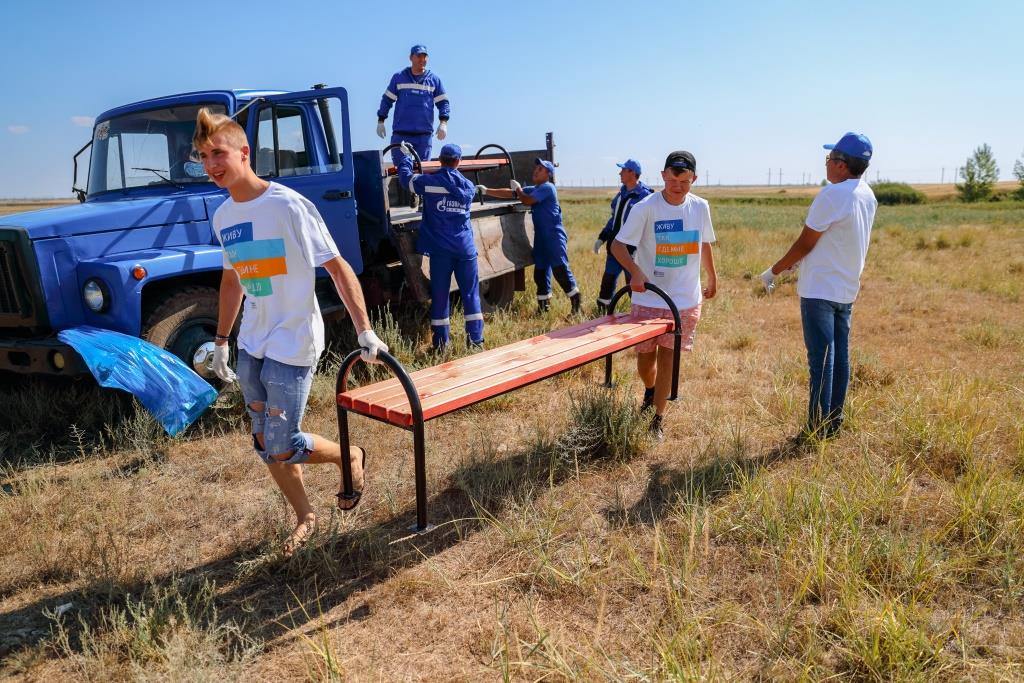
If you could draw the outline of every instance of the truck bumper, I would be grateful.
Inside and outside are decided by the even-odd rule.
[[[55,337],[33,340],[0,338],[0,371],[57,376],[76,376],[88,373],[88,368],[77,352],[71,347],[61,342]]]

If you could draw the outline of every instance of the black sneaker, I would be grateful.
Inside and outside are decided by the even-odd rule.
[[[663,441],[664,437],[663,422],[663,417],[659,415],[655,415],[652,419],[649,429],[652,437],[657,441]]]
[[[550,299],[544,299],[542,300],[538,299],[538,309],[541,314],[548,311],[550,307]]]
[[[645,388],[644,394],[640,408],[640,411],[643,412],[648,409],[653,407],[654,403],[654,388]]]
[[[570,297],[571,311],[572,314],[578,314],[581,309],[581,295],[578,291],[577,293]]]

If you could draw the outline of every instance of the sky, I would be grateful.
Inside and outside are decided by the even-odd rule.
[[[699,184],[752,184],[818,182],[824,177],[824,145],[850,130],[867,134],[876,148],[868,179],[947,183],[976,147],[986,142],[993,148],[1003,179],[1011,179],[1014,162],[1024,155],[1024,54],[1019,49],[1024,3],[1006,0],[980,3],[929,1],[661,3],[533,2],[353,3],[348,0],[282,2],[60,2],[39,0],[7,4],[0,38],[0,198],[71,197],[72,155],[90,139],[94,119],[107,109],[144,99],[194,90],[244,88],[301,90],[320,82],[348,89],[354,149],[382,148],[375,131],[377,105],[391,75],[408,65],[409,46],[420,42],[430,49],[429,68],[441,78],[452,102],[449,140],[471,150],[493,142],[514,150],[543,148],[545,131],[554,132],[559,185],[617,185],[617,163],[633,157],[644,166],[643,179],[655,185],[666,154],[674,149],[687,149],[697,157]]]

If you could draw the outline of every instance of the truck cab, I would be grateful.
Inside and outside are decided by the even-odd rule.
[[[0,371],[73,376],[88,372],[79,356],[55,337],[60,330],[87,325],[139,336],[174,353],[206,378],[213,377],[207,364],[216,325],[222,252],[211,228],[212,215],[228,195],[207,178],[201,164],[193,158],[191,143],[197,112],[202,106],[235,117],[248,134],[252,166],[259,176],[289,186],[316,204],[342,255],[359,275],[369,307],[427,298],[426,263],[413,249],[421,213],[396,205],[398,195],[380,150],[353,151],[350,142],[350,121],[346,90],[317,86],[302,92],[231,90],[194,92],[152,99],[112,109],[97,117],[91,141],[75,155],[75,190],[80,204],[0,217]],[[504,305],[524,282],[523,271],[531,262],[532,223],[524,206],[512,200],[476,204],[471,215],[478,246],[482,293],[492,306]],[[536,156],[551,157],[551,144],[546,150],[486,155],[476,162],[478,181],[503,186],[518,167],[522,174]],[[345,314],[325,272],[319,274],[317,289],[324,318]],[[78,187],[78,158],[90,153],[83,189]]]

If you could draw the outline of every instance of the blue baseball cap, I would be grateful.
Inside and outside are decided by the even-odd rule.
[[[535,165],[539,165],[544,167],[549,173],[552,180],[555,176],[555,167],[553,163],[538,157],[535,160]]]
[[[872,143],[865,135],[852,132],[847,132],[837,143],[823,145],[824,149],[829,150],[835,150],[850,157],[862,159],[868,161],[871,159],[873,151]]]
[[[640,164],[636,161],[632,159],[627,159],[625,162],[616,164],[619,168],[627,169],[634,172],[638,177],[641,173],[641,168]]]
[[[450,143],[445,145],[440,149],[439,158],[460,159],[463,155],[461,147],[456,144]]]
[[[428,54],[428,51],[425,45],[419,44],[413,45],[410,49],[410,57],[415,55],[422,54]]]

